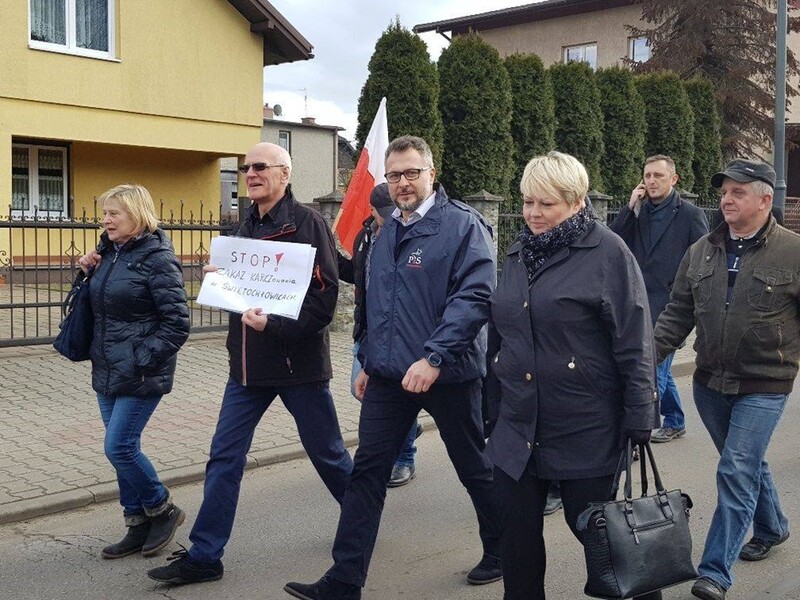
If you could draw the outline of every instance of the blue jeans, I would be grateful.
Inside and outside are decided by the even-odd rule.
[[[189,554],[192,559],[206,563],[213,563],[221,559],[232,531],[247,455],[253,439],[255,429],[264,413],[278,394],[295,420],[301,442],[317,472],[336,501],[340,504],[354,464],[344,445],[334,404],[327,381],[272,387],[246,387],[229,378],[224,395],[215,433],[211,442],[210,457],[206,467],[203,501],[189,537],[192,544]]]
[[[417,437],[417,430],[419,426],[419,422],[417,419],[409,431],[404,441],[398,457],[395,464],[398,466],[414,467],[415,463],[415,456],[417,449],[415,445],[415,441]],[[353,347],[353,361],[351,369],[351,394],[356,398],[354,385],[356,378],[363,367],[357,357],[360,345],[357,341]]]
[[[667,356],[663,362],[659,364],[657,368],[658,388],[660,403],[660,412],[663,417],[662,428],[681,429],[685,428],[685,419],[681,404],[680,397],[673,377],[671,372],[671,368],[674,357],[674,352]]]
[[[98,393],[97,397],[101,415],[105,428],[104,452],[106,456],[115,469],[126,525],[130,526],[139,524],[145,521],[147,516],[155,516],[162,513],[167,507],[169,493],[158,477],[154,467],[149,460],[141,451],[141,434],[163,396],[141,397],[122,396],[115,398],[110,398]]]
[[[752,523],[754,536],[769,541],[777,541],[788,533],[788,521],[781,508],[778,496],[765,455],[769,442],[782,414],[787,398],[785,394],[756,394],[736,395],[724,394],[694,382],[694,399],[701,418],[721,456],[717,470],[717,506],[709,528],[702,558],[698,570],[700,575],[712,579],[726,589],[733,584],[732,566],[744,543],[748,530]]]

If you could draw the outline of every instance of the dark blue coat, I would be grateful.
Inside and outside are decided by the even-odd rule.
[[[659,426],[654,346],[644,284],[635,259],[621,240],[598,221],[584,236],[552,255],[535,274],[530,285],[518,242],[509,249],[491,308],[489,361],[499,384],[499,405],[492,408],[498,419],[487,444],[487,453],[493,464],[518,481],[533,453],[539,478],[559,480],[597,477],[613,473],[620,455],[619,436],[623,429],[647,430]]]
[[[663,234],[650,247],[648,213],[642,210],[638,217],[626,204],[609,227],[622,238],[633,253],[641,269],[648,295],[652,325],[667,305],[677,270],[686,251],[692,244],[708,232],[708,225],[703,210],[682,200],[678,195]]]
[[[436,191],[435,203],[421,221],[417,222],[395,249],[400,224],[394,219],[388,220],[374,244],[370,265],[370,281],[366,297],[368,319],[366,336],[361,345],[366,374],[401,380],[411,364],[433,352],[439,353],[444,359],[437,383],[465,382],[485,376],[486,324],[489,314],[489,300],[495,286],[496,272],[493,246],[489,230],[467,205],[449,199],[441,185]]]
[[[145,233],[142,237],[128,241],[118,251],[103,233],[98,250],[102,258],[90,280],[90,301],[95,318],[93,339],[90,351],[92,366],[92,386],[95,391],[109,397],[126,396],[140,397],[162,395],[171,392],[178,351],[188,337],[190,327],[188,310],[181,269],[169,238],[158,228],[154,233]]]

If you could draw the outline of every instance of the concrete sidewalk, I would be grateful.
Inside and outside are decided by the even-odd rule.
[[[17,521],[117,498],[117,485],[113,469],[103,454],[103,429],[94,393],[90,386],[90,363],[72,363],[58,355],[49,345],[0,349],[0,362],[3,366],[3,382],[0,393],[0,523]],[[165,484],[173,485],[202,479],[228,373],[228,360],[224,342],[225,333],[193,335],[180,352],[173,392],[164,398],[144,432],[142,444]],[[248,458],[248,468],[267,465],[305,455],[292,418],[281,402],[275,401],[258,427]],[[334,373],[331,386],[345,442],[349,445],[357,444],[359,404],[349,393],[352,338],[348,330],[331,333],[331,351]],[[675,358],[673,372],[678,376],[692,373],[694,356],[690,342]],[[421,419],[428,431],[435,427],[431,418],[424,415]]]

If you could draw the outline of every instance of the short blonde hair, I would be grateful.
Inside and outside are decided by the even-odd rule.
[[[570,155],[556,151],[552,151],[545,155],[535,157],[529,161],[524,170],[520,184],[520,191],[524,197],[543,197],[563,200],[572,207],[582,203],[588,192],[589,180],[586,169],[577,159]]]
[[[108,190],[99,197],[98,202],[102,207],[107,200],[116,200],[131,217],[138,231],[147,231],[152,233],[157,229],[159,221],[155,213],[155,208],[153,200],[147,189],[140,185],[132,184],[122,184]]]

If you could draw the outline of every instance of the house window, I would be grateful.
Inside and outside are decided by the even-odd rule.
[[[29,0],[30,37],[28,45],[32,48],[99,58],[114,58],[114,8],[115,0]]]
[[[12,214],[32,213],[36,211],[52,216],[66,216],[67,204],[67,150],[63,147],[21,145],[13,144],[12,149],[12,200],[11,204]]]
[[[564,48],[564,62],[587,62],[592,69],[595,70],[597,66],[597,44],[585,44],[583,45],[570,46]]]
[[[646,62],[651,56],[651,51],[649,39],[646,37],[637,37],[635,38],[630,38],[629,43],[629,59],[634,62],[639,63]]]
[[[291,132],[284,130],[279,130],[279,139],[278,144],[283,148],[291,155]]]

